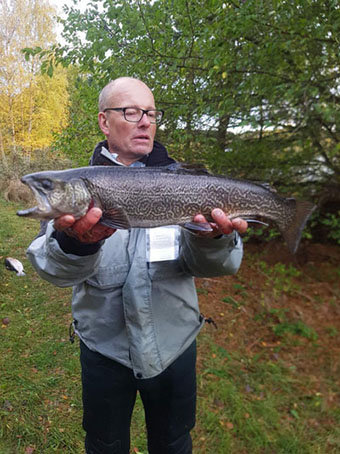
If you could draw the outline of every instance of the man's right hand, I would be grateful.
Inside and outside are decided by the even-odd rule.
[[[76,220],[72,215],[64,215],[54,220],[54,228],[59,231],[63,231],[68,235],[75,238],[81,242],[86,243],[95,243],[111,236],[116,230],[98,223],[102,215],[102,209],[93,206],[82,218]]]

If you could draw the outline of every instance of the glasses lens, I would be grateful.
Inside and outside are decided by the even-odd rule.
[[[142,117],[143,113],[143,112],[141,109],[137,108],[125,108],[125,118],[127,121],[134,122],[139,122]]]
[[[160,123],[162,121],[163,113],[164,112],[155,110],[154,112],[153,110],[153,115],[154,121],[149,121],[156,123]]]
[[[153,123],[160,123],[162,119],[163,113],[162,111],[152,110],[148,110],[147,114],[150,122]]]
[[[142,109],[138,108],[133,108],[127,107],[129,108],[125,108],[125,119],[130,122],[138,122],[142,119],[144,111]],[[148,118],[151,123],[160,123],[162,119],[163,113],[162,111],[152,110],[148,110],[147,113]]]

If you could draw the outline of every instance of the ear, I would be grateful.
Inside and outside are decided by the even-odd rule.
[[[105,134],[103,135],[108,135],[109,131],[109,128],[107,118],[104,112],[99,112],[98,116],[98,120],[99,126],[102,131]]]

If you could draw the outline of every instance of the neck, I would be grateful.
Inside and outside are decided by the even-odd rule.
[[[122,157],[118,155],[116,159],[119,162],[126,166],[129,166],[135,162],[139,160],[138,159],[134,159],[122,158]]]
[[[138,161],[139,157],[129,157],[123,156],[109,147],[109,151],[113,156],[116,161],[124,165],[125,166],[129,166],[135,162]]]

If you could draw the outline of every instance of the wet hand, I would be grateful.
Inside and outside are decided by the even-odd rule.
[[[212,218],[214,222],[208,222],[213,230],[209,232],[200,232],[196,234],[206,238],[214,238],[220,236],[224,234],[231,234],[234,230],[240,233],[245,233],[248,227],[248,222],[240,218],[231,219],[220,209],[213,209],[211,213]],[[194,217],[194,222],[208,223],[204,216],[199,214]]]
[[[77,220],[71,215],[64,215],[54,220],[54,226],[56,230],[65,232],[68,235],[84,243],[95,243],[111,236],[116,230],[98,223],[102,216],[102,212],[98,207],[88,209],[90,210],[81,218]]]

